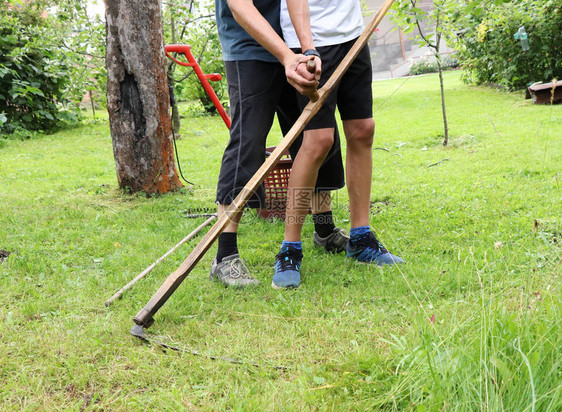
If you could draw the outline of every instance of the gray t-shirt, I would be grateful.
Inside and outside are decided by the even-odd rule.
[[[276,58],[265,49],[246,32],[244,28],[239,25],[234,18],[226,0],[215,0],[215,10],[218,33],[222,48],[224,61],[249,60],[256,60],[270,62],[279,62]],[[270,24],[281,38],[282,34],[280,23],[280,0],[253,0],[254,5],[263,16]]]

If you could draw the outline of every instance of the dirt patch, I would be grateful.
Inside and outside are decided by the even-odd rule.
[[[0,263],[1,263],[8,258],[8,257],[11,253],[6,250],[0,249]]]
[[[383,200],[381,201],[371,201],[370,204],[370,210],[371,214],[378,214],[382,212],[384,208],[390,205],[390,202],[387,200]]]

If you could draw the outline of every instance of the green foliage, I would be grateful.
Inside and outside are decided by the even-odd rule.
[[[4,1],[0,13],[0,112],[4,113],[0,128],[0,132],[12,133],[17,127],[32,130],[48,130],[53,128],[64,118],[58,104],[65,103],[64,90],[69,81],[69,68],[67,64],[58,60],[55,47],[44,47],[37,41],[46,31],[47,22],[41,16],[41,10],[33,5],[10,6]]]
[[[466,80],[476,83],[492,83],[511,89],[524,88],[529,82],[546,81],[562,77],[562,4],[557,0],[524,0],[491,5],[485,8],[477,7],[466,10],[461,2],[456,10],[458,19],[457,24],[460,34],[458,38],[458,55],[466,74]],[[530,50],[524,51],[521,44],[514,36],[522,25],[529,36]]]
[[[9,134],[19,131],[49,131],[55,129],[64,123],[76,121],[78,115],[77,104],[82,100],[85,90],[97,88],[103,76],[103,64],[96,67],[93,63],[92,53],[98,52],[101,41],[103,25],[88,23],[85,6],[78,1],[37,1],[25,3],[15,0],[2,0],[0,11],[0,114],[0,133]],[[45,17],[43,13],[48,9],[50,14]],[[25,136],[24,132],[15,134]]]
[[[391,17],[394,23],[401,27],[404,33],[414,33],[414,40],[418,45],[431,48],[434,54],[438,54],[440,46],[441,38],[446,37],[450,35],[449,26],[445,24],[450,14],[450,11],[453,4],[452,0],[434,0],[430,2],[431,8],[417,0],[397,0],[392,7],[393,13]]]
[[[78,0],[50,0],[52,14],[48,17],[54,34],[51,40],[62,52],[61,59],[67,63],[70,68],[70,75],[71,81],[65,89],[65,93],[70,100],[75,103],[81,102],[87,90],[96,92],[96,97],[102,100],[97,102],[105,105],[105,100],[107,77],[105,61],[105,23],[100,16],[88,16],[86,2]]]

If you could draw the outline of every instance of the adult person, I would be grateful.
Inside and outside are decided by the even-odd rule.
[[[219,216],[224,216],[227,208],[264,161],[266,138],[277,110],[285,121],[285,127],[291,120],[290,107],[295,107],[295,90],[304,95],[309,95],[317,89],[320,69],[310,74],[306,68],[306,62],[316,57],[308,57],[290,50],[281,37],[280,14],[280,0],[215,0],[217,26],[225,63],[231,114],[230,140],[224,152],[218,181],[216,198]],[[211,266],[211,278],[219,280],[226,285],[242,287],[259,283],[251,274],[249,269],[240,258],[237,242],[237,235],[241,212],[232,217],[224,232],[219,236],[217,254]],[[263,204],[264,193],[261,187],[247,203],[248,207],[258,207]]]
[[[305,203],[299,200],[309,197],[315,182],[319,166],[333,143],[333,133],[336,126],[335,109],[339,110],[347,143],[346,176],[350,205],[350,239],[346,248],[346,256],[359,262],[386,265],[404,262],[401,258],[393,255],[380,243],[370,228],[369,217],[370,196],[372,177],[372,148],[375,125],[372,113],[372,72],[369,49],[365,46],[317,114],[306,126],[302,145],[294,161],[288,187],[288,196],[284,239],[279,253],[276,257],[272,287],[277,288],[299,287],[301,281],[300,272],[302,253],[301,233],[306,209]],[[300,49],[306,55],[314,55],[321,58],[322,70],[320,86],[324,84],[364,30],[360,0],[282,0],[281,23],[285,41],[294,51]],[[299,96],[300,108],[304,108],[306,102]]]

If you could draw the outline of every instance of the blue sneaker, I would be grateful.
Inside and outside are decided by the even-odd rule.
[[[364,235],[360,236],[357,240],[348,242],[346,250],[346,256],[362,263],[373,263],[382,266],[386,264],[391,265],[404,262],[402,259],[390,253],[380,243],[372,232],[369,232]]]
[[[274,274],[272,282],[272,287],[276,289],[297,288],[300,284],[300,268],[303,255],[301,250],[296,249],[291,246],[287,246],[282,248],[280,252],[276,256],[274,270]]]

